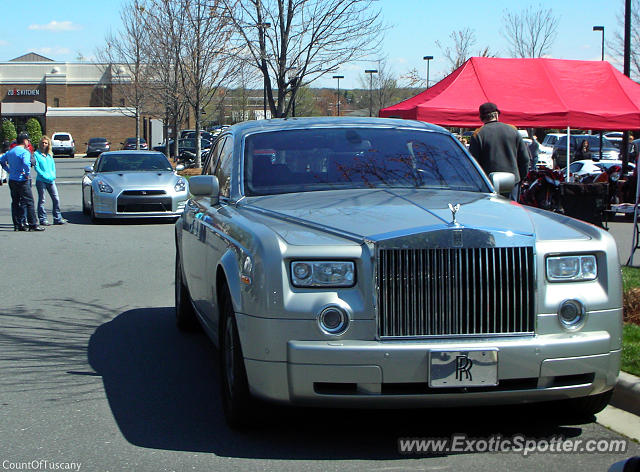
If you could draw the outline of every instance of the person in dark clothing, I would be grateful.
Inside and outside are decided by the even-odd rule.
[[[535,170],[537,166],[539,154],[539,144],[537,138],[535,134],[531,133],[531,144],[528,145],[528,147],[530,158],[530,168]]]
[[[0,164],[9,174],[9,184],[12,201],[11,209],[14,227],[14,231],[44,231],[44,228],[37,224],[34,201],[29,180],[31,167],[31,154],[26,147],[29,141],[27,133],[20,133],[17,139],[17,145],[0,158]],[[27,212],[27,219],[28,225],[23,224],[22,217],[25,207]]]
[[[575,155],[575,159],[573,160],[585,160],[592,159],[592,154],[590,150],[589,142],[585,139],[583,139],[578,149],[576,149]]]
[[[516,185],[512,194],[512,199],[517,200],[521,180],[526,176],[529,166],[529,152],[525,142],[515,127],[498,121],[499,111],[496,104],[488,102],[483,104],[479,108],[479,116],[484,125],[477,130],[471,138],[469,150],[484,171],[488,175],[494,172],[508,172],[515,175]]]

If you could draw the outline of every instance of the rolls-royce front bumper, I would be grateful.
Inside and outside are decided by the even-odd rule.
[[[618,339],[605,330],[568,334],[553,334],[518,337],[392,341],[324,340],[308,341],[286,340],[283,353],[272,343],[267,347],[255,337],[262,332],[262,340],[275,331],[302,332],[310,327],[307,321],[267,320],[237,314],[249,384],[253,394],[264,399],[299,404],[400,407],[416,407],[509,404],[515,404],[581,397],[605,392],[615,386],[620,364],[620,348]],[[498,385],[484,387],[429,387],[429,352],[435,349],[453,351],[498,349]],[[353,333],[364,332],[369,321],[354,321],[350,329]],[[614,317],[621,316],[621,310],[610,310],[591,316]]]

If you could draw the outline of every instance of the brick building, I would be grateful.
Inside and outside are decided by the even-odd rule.
[[[71,133],[75,141],[77,153],[84,153],[85,144],[90,137],[105,137],[112,142],[112,149],[118,149],[125,138],[135,136],[135,120],[133,116],[133,110],[126,101],[123,88],[126,84],[126,75],[123,81],[122,68],[115,75],[113,68],[122,66],[108,64],[56,62],[33,52],[6,62],[0,63],[0,114],[2,119],[11,119],[19,131],[23,129],[27,120],[33,117],[39,120],[44,133],[50,136],[55,132],[63,131]],[[141,129],[141,135],[151,142],[151,126],[146,124],[152,121],[145,119]],[[111,80],[117,75],[117,80]]]

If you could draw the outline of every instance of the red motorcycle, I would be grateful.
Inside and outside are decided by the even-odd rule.
[[[520,197],[518,201],[522,204],[556,212],[563,213],[561,202],[560,184],[565,181],[563,173],[558,170],[552,170],[545,167],[539,167],[529,171],[526,176],[521,185]]]

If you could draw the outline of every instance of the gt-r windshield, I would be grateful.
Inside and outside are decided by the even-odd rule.
[[[160,153],[155,154],[139,153],[134,153],[130,154],[125,154],[109,155],[103,154],[99,161],[96,172],[115,172],[164,171],[172,171],[173,169],[166,157]]]
[[[337,189],[368,188],[432,188],[484,192],[490,191],[478,170],[461,147],[451,136],[436,132],[408,129],[370,128],[318,128],[259,133],[248,136],[245,140],[244,173],[246,195],[259,195]]]

